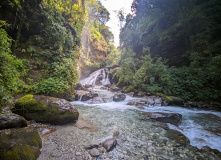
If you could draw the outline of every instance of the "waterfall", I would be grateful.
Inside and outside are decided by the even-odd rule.
[[[110,84],[109,75],[109,70],[106,68],[102,69],[100,69],[95,71],[92,73],[86,78],[82,80],[80,80],[80,83],[83,85],[87,84],[90,85],[103,85]]]

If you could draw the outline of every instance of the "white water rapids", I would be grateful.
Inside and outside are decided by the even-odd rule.
[[[176,106],[166,106],[156,107],[146,106],[145,109],[140,109],[134,106],[127,105],[128,101],[134,99],[143,99],[139,98],[131,97],[127,95],[125,100],[121,102],[117,102],[111,101],[114,93],[107,90],[100,89],[100,86],[96,86],[95,83],[98,75],[102,75],[101,85],[110,84],[110,82],[108,79],[108,73],[106,69],[101,69],[94,72],[87,78],[81,81],[82,84],[89,84],[94,86],[91,88],[94,92],[98,93],[100,98],[109,99],[106,103],[101,102],[97,104],[89,104],[86,102],[76,101],[78,102],[72,102],[72,104],[90,107],[94,107],[99,108],[105,110],[109,110],[119,112],[123,112],[126,110],[136,110],[144,112],[156,112],[173,113],[177,113],[182,114],[182,119],[181,124],[177,127],[171,124],[168,124],[171,129],[179,130],[183,134],[190,139],[190,144],[199,148],[201,148],[204,146],[208,146],[213,149],[221,150],[221,112],[192,109],[189,109]]]
[[[59,160],[63,159],[72,160],[102,160],[106,159],[113,160],[175,160],[179,159],[186,160],[198,159],[209,160],[221,160],[215,153],[199,149],[205,146],[221,151],[221,112],[190,109],[174,106],[151,106],[145,105],[144,110],[131,105],[127,105],[127,102],[133,100],[137,99],[141,100],[143,98],[131,97],[127,95],[125,100],[120,102],[114,102],[113,97],[115,93],[110,91],[102,85],[110,84],[108,77],[109,69],[101,69],[91,74],[88,78],[80,81],[83,84],[90,84],[86,87],[93,86],[82,93],[97,93],[99,96],[84,102],[80,101],[74,101],[70,103],[79,110],[79,120],[75,123],[71,123],[60,126],[51,126],[56,129],[56,131],[46,136],[42,137],[43,146],[38,160]],[[117,139],[117,145],[111,152],[102,152],[102,148],[98,148],[100,154],[98,158],[94,157],[91,157],[90,151],[84,147],[89,141],[101,139],[111,135],[110,134],[116,128],[120,133]],[[153,112],[176,113],[182,114],[182,119],[181,124],[177,127],[168,123],[170,129],[163,124],[142,119],[141,114],[144,112]],[[190,144],[179,141],[183,137],[179,135],[174,140],[174,134],[177,131],[171,130],[171,128],[179,131],[189,138]],[[80,128],[76,125],[78,122],[86,128]],[[86,127],[91,127],[96,131],[89,131]]]

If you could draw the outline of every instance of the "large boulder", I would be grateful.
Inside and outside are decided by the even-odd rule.
[[[75,87],[75,90],[84,90],[85,89],[81,83],[77,83]]]
[[[26,95],[20,99],[15,103],[15,107],[12,110],[13,112],[23,116],[28,120],[34,120],[37,122],[43,123],[60,124],[65,124],[71,122],[72,122],[78,119],[79,114],[78,110],[67,101],[63,99],[46,96],[38,95]]]
[[[120,94],[115,94],[113,98],[113,101],[117,102],[125,100],[126,96],[125,94],[119,93]]]
[[[40,137],[39,134],[36,129],[30,128],[23,128],[19,129],[9,129],[1,130],[0,133],[0,159],[5,160],[33,160],[37,159],[40,154],[40,149],[42,146],[42,142]]]
[[[120,91],[120,88],[114,85],[110,87],[110,91],[112,92],[116,92]]]
[[[81,101],[87,101],[95,97],[98,97],[98,94],[96,93],[90,92],[85,94],[84,94],[81,99]]]
[[[142,115],[143,119],[149,119],[165,123],[169,123],[177,126],[180,124],[182,117],[182,115],[177,113],[170,113],[154,112],[146,112],[142,113]]]
[[[0,129],[16,128],[27,127],[27,123],[28,124],[25,118],[16,114],[10,113],[3,113],[5,114],[0,114]]]
[[[175,105],[183,106],[185,101],[182,99],[178,97],[172,96],[167,96],[167,99],[171,100],[170,101],[170,103],[168,104]]]

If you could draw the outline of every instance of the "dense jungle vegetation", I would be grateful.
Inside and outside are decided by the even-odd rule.
[[[114,71],[116,71],[115,76],[118,80],[118,86],[124,87],[129,91],[136,91],[141,90],[145,92],[160,93],[177,96],[186,100],[199,101],[221,101],[221,57],[220,53],[221,45],[221,0],[215,0],[134,0],[131,8],[133,13],[126,16],[119,14],[119,18],[123,25],[121,29],[120,38],[121,43],[118,51],[113,44],[113,35],[105,24],[109,19],[109,13],[100,1],[92,0],[1,0],[0,5],[0,107],[4,106],[9,99],[14,95],[30,93],[54,96],[63,98],[74,95],[74,88],[78,80],[77,63],[79,59],[79,68],[86,75],[98,68],[118,66]]]
[[[99,1],[95,0],[28,0],[4,0],[0,2],[0,46],[0,91],[1,107],[5,105],[7,101],[14,95],[31,93],[47,95],[64,98],[74,96],[74,88],[79,78],[77,68],[77,63],[80,58],[83,65],[90,71],[101,67],[107,54],[116,49],[113,44],[113,35],[105,24],[109,19],[109,12],[102,5]],[[85,43],[81,52],[81,37],[86,37],[87,44]]]
[[[133,14],[130,14],[125,17],[121,15],[120,20],[126,23],[121,29],[120,40],[121,59],[117,63],[121,66],[115,74],[119,79],[118,85],[123,86],[128,86],[128,90],[142,90],[146,92],[159,92],[168,95],[172,95],[180,97],[186,100],[205,101],[221,101],[221,95],[221,21],[220,17],[221,13],[221,1],[219,0],[158,0],[134,0],[132,6]]]

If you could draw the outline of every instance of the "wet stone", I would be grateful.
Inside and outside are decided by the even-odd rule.
[[[98,157],[100,154],[99,150],[95,148],[93,148],[93,149],[89,151],[89,154],[93,157]]]
[[[89,141],[88,144],[87,144],[83,147],[86,149],[98,148],[100,144],[100,141],[96,140],[91,140],[93,141]]]

